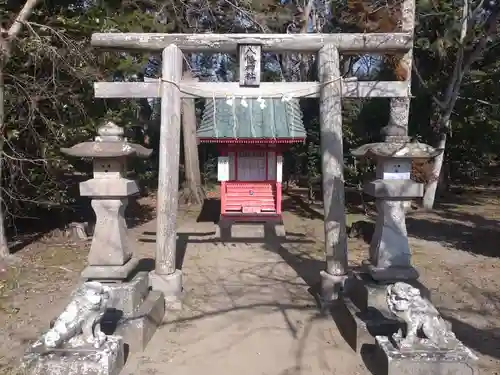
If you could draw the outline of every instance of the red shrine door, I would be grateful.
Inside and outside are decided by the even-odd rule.
[[[281,206],[278,202],[282,196],[277,191],[276,166],[276,152],[271,151],[265,150],[254,150],[231,152],[229,154],[229,180],[223,183],[221,187],[222,214],[242,214],[246,216],[251,215],[273,215],[280,214]]]
[[[237,171],[238,181],[267,181],[267,173],[266,162],[267,164],[266,152],[258,152],[260,151],[253,152],[239,152],[237,158],[238,156]]]

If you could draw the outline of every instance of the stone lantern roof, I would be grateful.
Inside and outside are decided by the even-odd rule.
[[[406,136],[406,129],[402,129],[394,124],[390,124],[382,129],[382,133],[385,137],[384,142],[371,143],[363,145],[351,151],[351,154],[356,157],[363,158],[387,158],[410,159],[430,159],[436,157],[444,151],[414,140],[412,141],[410,137]]]
[[[118,126],[112,122],[108,122],[98,129],[98,136],[96,136],[94,141],[89,141],[80,143],[69,148],[61,148],[61,152],[70,156],[94,158],[115,158],[126,156],[134,156],[142,158],[146,158],[150,156],[153,151],[138,144],[128,142],[126,138],[123,137],[124,132],[123,128]]]
[[[442,151],[426,144],[417,141],[403,142],[389,142],[385,141],[385,142],[372,143],[363,145],[351,152],[355,157],[380,158],[389,158],[412,159],[429,159],[438,156]]]

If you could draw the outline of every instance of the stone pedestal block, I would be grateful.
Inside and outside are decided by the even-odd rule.
[[[365,345],[372,346],[375,344],[375,336],[380,335],[391,335],[395,333],[403,327],[403,323],[398,320],[388,318],[381,314],[378,310],[370,309],[362,311],[352,301],[349,297],[345,297],[335,302],[331,310],[333,318],[342,336],[353,350],[360,353]]]
[[[120,199],[93,199],[91,203],[96,215],[96,223],[89,255],[88,260],[90,266],[123,266],[132,256],[132,252],[127,233],[127,226],[125,220],[124,213],[128,202],[128,198],[122,198]]]
[[[119,321],[116,329],[115,334],[124,337],[124,342],[128,344],[130,352],[134,352],[143,351],[162,322],[165,314],[165,301],[162,292],[151,291],[144,302],[140,306],[134,315],[125,317]]]
[[[125,316],[132,316],[138,311],[149,293],[149,272],[138,272],[130,281],[121,283],[106,284],[110,289],[112,297],[111,305],[110,307],[121,312]]]
[[[376,204],[378,213],[375,227],[375,231],[370,245],[369,256],[368,271],[375,280],[394,281],[405,280],[416,280],[419,276],[417,271],[411,266],[411,253],[408,240],[405,219],[405,200],[393,200],[379,199]]]
[[[379,283],[373,280],[369,274],[354,271],[344,285],[344,295],[341,306],[338,303],[332,313],[337,326],[348,343],[355,351],[359,352],[364,344],[375,345],[375,336],[380,335],[387,336],[391,336],[404,326],[404,322],[395,317],[389,310],[386,298],[387,293],[386,291],[387,285]],[[429,291],[417,282],[411,284],[418,288],[424,298],[429,298]]]
[[[463,345],[455,350],[448,350],[434,349],[407,351],[401,352],[396,348],[388,337],[378,336],[376,338],[377,345],[376,362],[378,365],[380,375],[476,375],[477,371],[475,365],[475,356]]]
[[[182,309],[182,294],[183,290],[182,285],[182,270],[176,270],[173,274],[167,275],[159,274],[154,271],[149,274],[149,280],[152,290],[162,292],[164,296],[165,300],[165,306],[166,310],[170,310],[177,311]]]
[[[38,353],[34,351],[29,351],[24,357],[22,363],[22,368],[26,374],[33,375],[118,375],[124,366],[125,356],[124,344],[122,338],[117,336],[108,336],[107,342],[99,349],[90,348],[75,348],[77,349],[66,348],[59,349],[46,353]]]
[[[105,282],[106,281],[119,281],[126,280],[131,275],[138,265],[139,261],[138,259],[131,259],[124,264],[120,266],[105,266],[93,265],[87,266],[82,272],[80,277],[84,280],[96,280]]]

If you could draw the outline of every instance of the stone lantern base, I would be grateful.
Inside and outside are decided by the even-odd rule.
[[[389,283],[397,281],[408,281],[418,279],[419,275],[411,263],[411,251],[409,247],[405,215],[407,202],[414,197],[422,196],[424,186],[411,180],[377,180],[365,185],[365,192],[377,198],[376,204],[378,213],[374,233],[369,252],[369,260],[364,262],[365,269],[376,282]]]
[[[137,267],[139,263],[139,259],[132,258],[123,265],[116,266],[98,265],[89,265],[83,270],[81,274],[81,278],[85,280],[114,281],[121,281],[127,279],[133,272]]]

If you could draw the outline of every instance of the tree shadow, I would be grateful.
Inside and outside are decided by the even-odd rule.
[[[478,353],[498,359],[500,359],[500,328],[479,329],[450,315],[451,312],[446,313],[445,309],[439,309],[445,311],[442,315],[447,321],[451,322],[453,331],[459,340],[463,342],[468,347]]]
[[[200,212],[195,222],[209,222],[218,223],[221,213],[221,203],[220,199],[208,198],[210,199],[204,199]]]
[[[92,236],[96,220],[95,214],[91,206],[91,199],[86,197],[79,197],[74,205],[53,213],[49,220],[46,213],[37,218],[28,218],[20,219],[16,221],[15,231],[9,230],[9,245],[10,253],[14,254],[32,244],[44,238],[53,238],[57,240],[68,240],[68,235],[66,231],[70,226],[71,223],[88,223],[88,237]],[[155,208],[147,204],[143,204],[134,198],[130,198],[125,213],[125,220],[129,229],[136,227],[152,220],[155,218]]]
[[[471,187],[461,185],[463,186],[452,186],[448,191],[443,193],[436,197],[436,201],[432,211],[443,211],[460,208],[464,206],[472,206],[476,207],[488,204],[488,200],[493,199],[498,199],[499,195],[499,188],[477,187]]]
[[[500,256],[500,250],[498,250],[500,243],[500,224],[498,220],[488,219],[480,215],[472,213],[445,211],[435,213],[436,217],[430,217],[426,218],[418,217],[408,217],[406,221],[409,235],[416,238],[437,242],[443,245],[475,254],[490,257],[496,257]]]
[[[320,200],[312,203],[307,203],[307,193],[302,189],[291,189],[284,195],[283,206],[283,210],[296,214],[298,216],[306,218],[324,220],[322,197],[318,198]],[[345,189],[345,205],[346,213],[351,214],[363,214],[370,213],[375,211],[373,197],[371,197],[354,189]]]
[[[287,232],[286,238],[279,237],[271,226],[264,226],[264,238],[246,237],[230,237],[214,238],[215,232],[177,232],[176,255],[176,269],[182,269],[188,244],[261,244],[265,250],[278,254],[304,281],[310,287],[309,292],[316,297],[320,281],[320,271],[325,268],[325,262],[311,257],[306,250],[299,250],[295,252],[291,252],[282,245],[287,244],[292,244],[297,245],[314,243],[314,241],[306,239],[306,235],[301,233]],[[139,242],[152,243],[156,243],[155,237],[157,232],[142,232],[143,237],[139,238]]]
[[[305,198],[297,193],[289,192],[283,201],[282,206],[283,210],[294,214],[301,217],[312,219],[323,219],[323,212],[322,208],[320,204],[310,204],[306,203]]]

